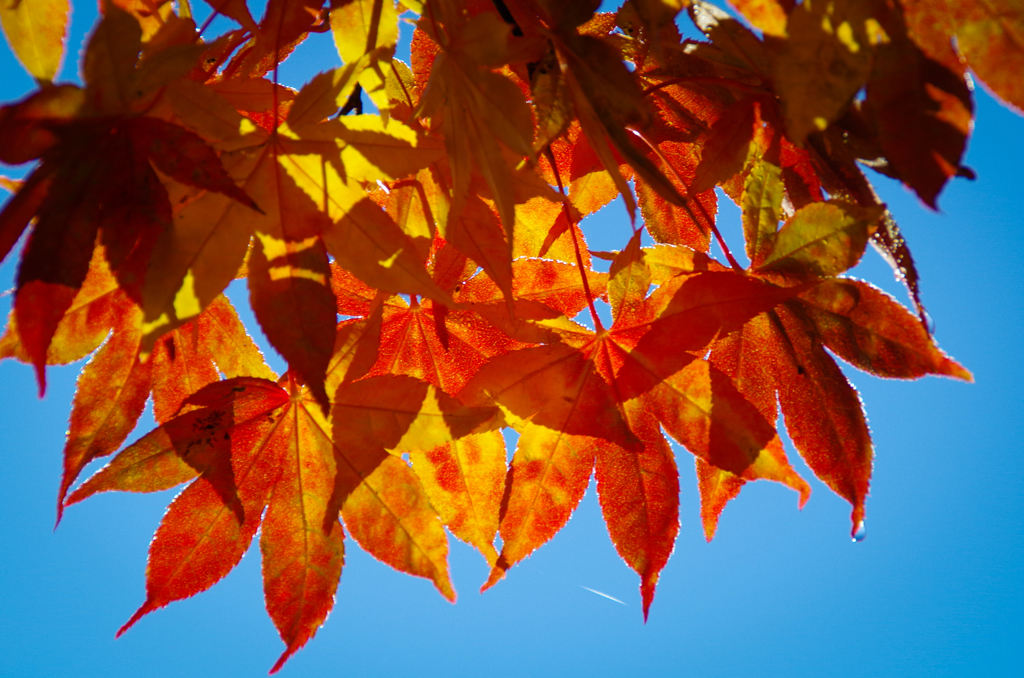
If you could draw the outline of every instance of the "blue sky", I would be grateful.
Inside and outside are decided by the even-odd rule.
[[[907,382],[881,380],[848,370],[866,405],[877,452],[864,543],[850,543],[848,505],[830,492],[791,454],[815,494],[801,512],[794,493],[774,483],[753,483],[724,511],[717,539],[706,545],[700,528],[698,499],[689,454],[681,452],[681,532],[646,625],[642,623],[637,577],[619,560],[604,529],[593,485],[566,529],[483,596],[476,592],[488,573],[482,558],[452,539],[450,563],[460,601],[450,606],[426,581],[399,574],[362,553],[350,540],[335,610],[316,638],[289,662],[279,675],[418,676],[622,675],[765,676],[1016,676],[1024,673],[1024,407],[1021,349],[1024,326],[1024,226],[1019,210],[1024,121],[977,90],[977,126],[965,160],[979,178],[954,181],[939,198],[941,213],[931,212],[901,186],[873,176],[911,245],[921,273],[924,298],[943,348],[975,373],[975,385],[936,378]],[[0,676],[264,675],[284,648],[263,608],[258,551],[253,550],[223,582],[202,595],[149,615],[116,642],[113,634],[143,600],[146,549],[173,491],[156,495],[102,495],[69,509],[58,531],[52,530],[64,432],[78,368],[51,369],[48,395],[39,401],[30,368],[7,360],[0,369]],[[587,224],[594,249],[618,249],[630,232],[624,210],[612,205]],[[11,101],[30,89],[31,83],[4,46],[0,50],[0,100]],[[856,273],[905,300],[905,293],[877,255],[870,251]],[[282,71],[283,81],[298,86],[324,62],[298,59]],[[739,243],[738,212],[723,208],[721,224],[731,242]],[[73,59],[92,19],[75,15],[70,53]],[[10,288],[16,266],[9,260],[0,267],[0,288]],[[331,55],[329,41],[321,35],[320,54]],[[7,314],[11,297],[0,297],[0,312]],[[65,78],[74,78],[74,63],[65,66]]]

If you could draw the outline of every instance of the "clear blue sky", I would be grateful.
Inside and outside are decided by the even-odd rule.
[[[975,373],[975,385],[934,378],[911,382],[886,381],[849,371],[867,406],[877,451],[864,543],[850,543],[847,504],[832,494],[791,454],[815,494],[801,513],[793,492],[771,483],[753,483],[725,510],[715,542],[704,543],[690,456],[681,452],[681,530],[673,558],[664,571],[648,624],[643,625],[636,577],[618,558],[603,527],[593,485],[566,529],[484,596],[476,592],[488,573],[482,558],[453,539],[450,563],[460,600],[452,607],[426,581],[401,575],[350,545],[334,611],[316,638],[287,664],[280,675],[416,676],[901,676],[1018,676],[1024,674],[1024,406],[1021,351],[1024,326],[1024,226],[1020,210],[1024,121],[978,90],[977,129],[965,159],[979,179],[955,181],[940,197],[941,214],[931,213],[903,188],[878,177],[879,190],[904,230],[922,273],[924,298],[943,348]],[[258,549],[253,549],[231,575],[210,591],[151,614],[116,642],[113,634],[143,601],[147,544],[174,492],[152,495],[102,494],[70,509],[57,532],[52,531],[64,433],[78,367],[51,370],[47,399],[38,401],[31,368],[5,360],[0,371],[0,676],[263,676],[284,648],[263,608]],[[590,222],[594,249],[620,248],[629,234],[625,212],[613,205]],[[32,84],[4,46],[0,47],[0,100],[9,101],[29,90]],[[906,299],[887,266],[871,251],[855,273]],[[93,2],[74,20],[70,51],[72,63],[92,19]],[[300,85],[323,61],[299,61],[282,70],[285,83]],[[738,243],[738,214],[725,209],[722,228]],[[0,289],[10,287],[16,267],[11,260],[0,266]],[[583,586],[619,598],[625,605],[594,594]],[[12,297],[0,297],[0,312],[6,315]],[[322,54],[330,55],[329,38],[320,35]],[[69,63],[63,77],[73,80],[76,66]]]

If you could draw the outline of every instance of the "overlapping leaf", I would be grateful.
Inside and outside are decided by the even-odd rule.
[[[156,491],[194,480],[172,504],[150,548],[146,600],[121,632],[149,612],[210,587],[236,566],[261,524],[264,582],[268,610],[287,646],[274,671],[315,633],[331,608],[343,561],[343,531],[338,521],[339,511],[352,536],[368,551],[398,569],[432,579],[445,596],[455,599],[447,574],[445,533],[420,483],[405,462],[387,452],[459,444],[458,439],[487,427],[494,414],[489,408],[465,409],[425,383],[406,377],[381,377],[341,386],[334,395],[332,426],[308,391],[287,391],[266,378],[236,377],[202,387],[182,403],[189,408],[121,452],[67,499],[72,504],[100,491]]]
[[[491,569],[485,589],[561,530],[594,477],[615,550],[638,575],[645,618],[679,530],[678,467],[666,435],[694,455],[705,535],[712,538],[724,507],[750,480],[773,479],[808,497],[811,488],[791,467],[775,426],[780,410],[796,448],[818,478],[852,504],[854,528],[863,520],[874,452],[861,401],[832,356],[878,376],[903,378],[937,374],[968,380],[971,374],[941,351],[922,321],[869,283],[841,277],[873,242],[904,279],[923,318],[917,275],[907,244],[861,170],[864,163],[902,181],[933,207],[948,179],[971,174],[960,162],[973,119],[965,62],[1007,101],[1020,107],[1011,65],[1019,60],[1019,17],[1001,3],[734,2],[760,34],[706,2],[632,2],[613,14],[595,14],[595,1],[430,2],[270,0],[259,22],[236,0],[209,3],[241,26],[204,43],[186,7],[118,0],[107,4],[82,56],[85,88],[51,84],[63,50],[64,5],[44,0],[0,8],[9,42],[42,89],[0,109],[0,161],[38,163],[0,212],[0,254],[5,258],[27,230],[14,301],[0,353],[35,365],[42,387],[45,367],[85,358],[68,429],[57,511],[103,490],[153,491],[191,483],[172,503],[151,544],[145,602],[130,620],[212,586],[234,567],[259,531],[267,609],[286,646],[274,671],[313,636],[330,611],[344,561],[345,533],[385,564],[429,580],[452,601],[446,530],[479,550]],[[311,32],[332,30],[344,66],[320,73],[297,92],[276,82],[277,67]],[[277,383],[222,292],[235,277],[245,277],[258,325],[290,369]],[[619,252],[588,252],[581,221],[619,196],[644,223],[610,222],[628,242]],[[123,444],[150,396],[158,425],[64,499],[84,467]],[[718,188],[740,206],[748,269],[736,262],[717,222]],[[393,59],[401,7],[419,13],[410,67]],[[683,41],[672,21],[684,4],[706,41]],[[521,433],[510,464],[506,460],[503,425]],[[713,238],[727,261],[711,258]],[[364,92],[379,112],[362,111]]]

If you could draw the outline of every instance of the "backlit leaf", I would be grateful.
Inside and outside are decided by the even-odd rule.
[[[0,6],[0,21],[9,44],[21,63],[32,76],[43,82],[52,81],[59,69],[63,54],[63,43],[65,36],[69,6],[68,0],[5,0]]]
[[[871,4],[850,0],[838,0],[831,2],[805,2],[795,6],[789,13],[786,28],[786,39],[776,60],[774,74],[779,94],[782,100],[788,133],[791,139],[800,144],[809,133],[823,130],[840,115],[842,110],[864,84],[871,69],[872,46],[879,38],[869,24]]]
[[[931,373],[971,380],[970,373],[940,351],[919,321],[888,295],[865,282],[840,279],[823,282],[800,295],[801,305],[825,345],[838,355],[861,369],[884,377],[915,378]]]
[[[226,432],[220,426],[210,429],[210,436],[232,435],[230,460],[223,456],[214,459],[198,478],[172,502],[151,543],[147,567],[147,599],[118,633],[123,633],[143,616],[174,601],[191,596],[212,586],[237,565],[256,532],[274,480],[272,469],[280,464],[278,456],[295,432],[287,416],[273,424],[265,420],[264,426]]]
[[[626,415],[632,429],[644,443],[643,450],[638,453],[612,445],[603,446],[596,458],[595,473],[599,498],[609,533],[619,553],[641,577],[641,594],[645,620],[649,611],[659,574],[672,552],[679,527],[678,514],[678,473],[672,452],[660,430],[655,418],[636,402],[626,408]]]
[[[586,490],[601,441],[591,436],[572,434],[530,422],[521,425],[519,442],[505,481],[508,499],[502,501],[500,531],[503,547],[483,590],[495,585],[510,568],[552,538],[566,523]]]
[[[808,205],[796,213],[779,230],[770,249],[763,257],[757,268],[763,271],[775,271],[800,275],[826,276],[839,274],[855,265],[863,254],[868,238],[874,231],[882,209],[863,208],[844,203],[828,202]]]
[[[160,334],[197,315],[218,296],[234,277],[246,254],[252,234],[254,211],[220,194],[206,193],[174,214],[173,225],[161,234],[149,265],[143,292],[143,307],[145,314],[146,345],[152,345]],[[243,151],[221,157],[228,172],[237,179],[251,175],[258,159],[249,152]],[[246,182],[246,191],[253,189],[255,182]],[[268,196],[264,200],[267,209],[273,209]]]
[[[346,498],[342,511],[342,517],[350,533],[362,547],[380,560],[400,571],[430,579],[444,597],[453,603],[456,595],[450,581],[447,564],[448,543],[444,529],[414,473],[401,459],[385,454],[375,466]],[[350,464],[350,472],[360,468]],[[340,469],[339,476],[345,475]]]
[[[123,443],[134,427],[145,406],[151,387],[153,363],[139,360],[139,343],[142,335],[138,327],[139,313],[133,306],[123,321],[127,328],[118,332],[99,350],[82,371],[78,384],[70,418],[64,454],[64,471],[58,494],[58,521],[62,512],[65,495],[84,467],[94,459],[111,454]]]
[[[838,367],[813,334],[809,333],[805,322],[788,309],[779,308],[773,327],[779,347],[775,364],[779,400],[789,435],[812,471],[835,492],[849,501],[853,507],[851,518],[854,533],[864,518],[864,506],[872,467],[873,447],[860,399]]]
[[[920,0],[909,0],[903,3],[908,29],[915,41],[934,59],[946,64],[950,48],[950,39],[955,35],[957,47],[980,78],[1000,97],[1019,111],[1024,110],[1024,91],[1018,78],[1013,76],[1024,67],[1024,47],[1020,38],[1024,25],[1024,14],[1021,7],[1010,0],[997,0],[954,2],[947,0],[936,2],[924,2]]]
[[[327,395],[324,385],[328,365],[334,348],[336,317],[335,302],[329,286],[330,274],[327,255],[322,243],[313,237],[301,240],[281,239],[258,233],[250,264],[249,284],[252,306],[269,340],[289,362],[290,366],[302,377],[323,407],[327,407]]]
[[[878,47],[875,67],[868,83],[866,104],[877,119],[879,139],[888,159],[902,180],[916,191],[925,203],[935,209],[937,196],[947,180],[957,174],[972,122],[973,108],[970,91],[961,73],[949,69],[924,55],[917,46],[904,36],[893,31],[893,40]]]
[[[734,0],[731,4],[745,16],[753,25],[767,35],[780,36],[785,36],[787,18],[787,8],[793,6],[785,0]]]
[[[783,192],[782,169],[774,163],[763,160],[755,163],[746,179],[741,203],[744,233],[748,257],[754,266],[759,265],[772,249],[781,215]]]
[[[454,213],[459,213],[469,193],[470,168],[475,166],[483,176],[494,198],[503,224],[514,224],[514,199],[511,189],[511,171],[501,151],[498,142],[520,156],[530,155],[533,135],[531,113],[519,88],[489,68],[500,64],[509,54],[510,28],[494,13],[484,12],[469,20],[463,32],[464,38],[451,42],[435,61],[431,70],[431,80],[420,106],[424,113],[436,114],[441,107],[446,132],[445,139],[452,170]]]
[[[863,167],[901,181],[932,207],[949,178],[974,176],[961,160],[973,123],[969,70],[1018,108],[1021,16],[1008,0],[861,2],[853,0],[734,0],[728,12],[702,0],[634,0],[607,14],[596,0],[270,0],[257,23],[243,0],[207,0],[208,8],[167,0],[107,0],[80,56],[83,86],[51,84],[65,50],[66,0],[0,0],[0,23],[39,89],[0,107],[0,162],[25,166],[0,182],[11,195],[0,210],[0,261],[24,242],[0,355],[31,364],[43,388],[46,367],[81,360],[58,488],[58,510],[105,491],[157,492],[180,486],[150,545],[145,601],[121,632],[150,612],[213,586],[237,565],[259,531],[265,606],[284,644],[273,673],[314,636],[334,606],[349,536],[370,555],[404,573],[425,578],[452,601],[447,532],[483,554],[491,587],[565,526],[595,474],[603,518],[616,551],[638,576],[645,619],[679,531],[678,451],[694,455],[704,536],[712,539],[725,506],[754,479],[784,483],[805,503],[811,490],[788,461],[779,422],[812,472],[851,505],[855,530],[863,520],[874,452],[862,403],[834,358],[881,377],[972,376],[935,343],[921,301],[919,275],[907,243]],[[866,282],[838,277],[860,261],[869,240],[907,284],[917,316]],[[298,91],[285,84],[306,37],[329,30],[343,64],[327,64]],[[224,292],[243,277],[258,326],[289,367],[280,378],[270,369]],[[719,217],[718,189],[739,205],[747,268],[736,259],[738,230]],[[151,399],[156,428],[118,451]],[[393,59],[403,24],[413,25],[410,66]],[[701,35],[684,40],[675,20],[684,6]],[[83,467],[108,454],[110,463],[75,488]],[[593,234],[589,218],[601,209],[612,228]],[[520,433],[511,461],[505,450],[506,426]]]
[[[436,508],[443,523],[455,536],[476,548],[483,554],[489,565],[493,566],[499,556],[493,544],[498,529],[500,508],[504,487],[506,467],[506,454],[504,438],[498,430],[465,437],[430,449],[413,451],[409,454],[413,469],[420,480],[432,506]]]
[[[260,539],[265,597],[268,611],[287,647],[272,669],[272,674],[314,635],[332,608],[344,560],[343,530],[337,519],[327,519],[334,472],[334,460],[330,446],[321,444],[322,422],[304,403],[291,408],[284,417],[293,419],[290,432],[301,443],[291,445],[284,453],[262,525]]]

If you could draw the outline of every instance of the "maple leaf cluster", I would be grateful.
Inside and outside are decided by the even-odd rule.
[[[274,670],[312,637],[331,609],[343,564],[346,532],[367,552],[398,570],[430,579],[445,598],[455,599],[447,568],[447,532],[477,548],[492,568],[485,589],[563,528],[593,477],[614,547],[640,577],[645,617],[678,531],[678,469],[665,433],[694,456],[705,533],[711,539],[723,508],[749,480],[769,479],[792,487],[805,502],[811,489],[789,464],[776,425],[780,409],[792,442],[815,475],[852,505],[853,530],[862,525],[874,451],[861,402],[832,355],[879,377],[971,376],[939,350],[926,324],[910,249],[860,168],[866,165],[904,182],[930,207],[949,178],[971,172],[959,164],[973,120],[968,66],[1012,106],[1023,107],[1023,13],[1009,1],[734,0],[754,30],[700,0],[633,0],[614,13],[599,13],[593,0],[270,0],[258,22],[240,0],[207,0],[239,27],[211,40],[194,22],[188,2],[108,0],[82,54],[83,87],[52,83],[63,49],[67,0],[39,0],[0,8],[7,39],[40,88],[0,110],[0,162],[36,164],[0,212],[0,259],[27,233],[1,354],[33,365],[43,392],[47,366],[91,357],[80,373],[67,435],[57,511],[104,490],[152,492],[190,483],[172,502],[150,545],[146,600],[121,631],[152,610],[211,587],[237,564],[258,531],[267,609],[287,647]],[[297,91],[277,83],[277,66],[312,32],[332,31],[343,66],[319,74]],[[633,230],[620,252],[589,252],[580,222],[621,195]],[[908,285],[914,312],[868,283],[843,276],[871,243]],[[267,340],[288,363],[283,377],[270,370],[223,292],[235,278],[247,278],[251,307]],[[737,263],[715,224],[719,194],[740,205],[748,268]],[[122,450],[90,479],[73,487],[86,465],[121,448],[150,399],[158,427]],[[415,23],[410,65],[394,58],[400,20]],[[683,7],[705,39],[682,40],[675,21]],[[520,434],[509,463],[502,428]],[[709,255],[715,239],[726,261]],[[597,310],[610,306],[609,328]]]

